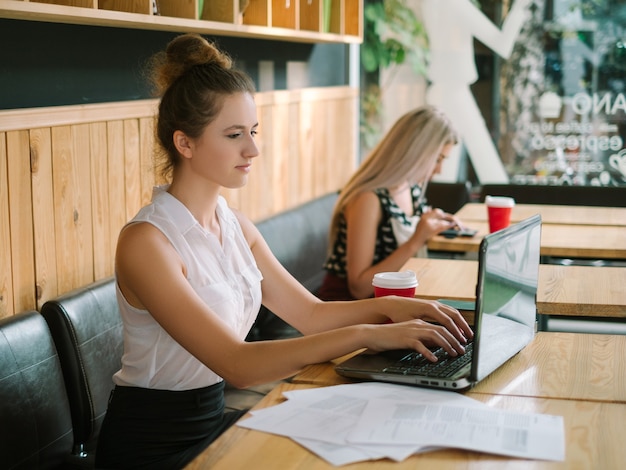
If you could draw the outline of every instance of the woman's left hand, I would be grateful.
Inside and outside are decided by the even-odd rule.
[[[473,338],[473,332],[470,326],[457,309],[436,301],[394,296],[379,298],[391,304],[385,307],[384,313],[392,322],[396,323],[416,319],[427,321],[440,324],[450,331],[459,341],[466,343],[468,339]]]

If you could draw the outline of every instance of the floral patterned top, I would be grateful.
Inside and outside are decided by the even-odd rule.
[[[382,261],[407,240],[398,240],[398,229],[402,230],[414,231],[417,222],[422,213],[425,203],[425,199],[421,197],[422,191],[420,185],[412,185],[411,190],[414,210],[414,214],[406,215],[395,202],[386,188],[380,188],[374,191],[379,199],[383,215],[377,230],[376,243],[372,265]],[[346,278],[346,242],[347,224],[343,214],[341,214],[337,234],[332,251],[323,267],[329,272],[343,278]]]

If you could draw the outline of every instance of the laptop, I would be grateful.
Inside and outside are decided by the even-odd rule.
[[[536,330],[536,299],[540,258],[541,216],[537,214],[509,227],[485,236],[480,244],[478,258],[478,274],[473,331],[474,338],[462,356],[452,357],[440,348],[435,352],[439,358],[438,363],[432,363],[414,350],[398,350],[375,353],[364,351],[335,366],[336,372],[345,377],[413,385],[459,391],[469,389],[489,375],[525,347],[534,337]]]

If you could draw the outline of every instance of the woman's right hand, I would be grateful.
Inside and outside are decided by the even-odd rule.
[[[410,349],[418,352],[431,361],[436,361],[436,357],[429,348],[441,347],[449,354],[454,357],[465,352],[465,346],[444,326],[417,319],[398,323],[394,323],[378,325],[366,325],[368,329],[367,348],[377,352],[381,351],[399,349]]]
[[[435,235],[443,231],[457,226],[459,222],[454,216],[445,212],[440,209],[433,209],[422,214],[418,223],[413,237],[425,243],[425,242]]]

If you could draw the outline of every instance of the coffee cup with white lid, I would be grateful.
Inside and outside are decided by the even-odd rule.
[[[383,272],[375,274],[372,282],[375,297],[381,297],[391,295],[396,295],[406,297],[414,297],[416,288],[418,284],[417,278],[415,272],[408,270],[407,271],[393,272]]]
[[[511,214],[516,202],[512,197],[498,196],[491,196],[487,195],[485,199],[485,204],[487,208],[490,233],[500,230],[509,226],[511,221]]]

